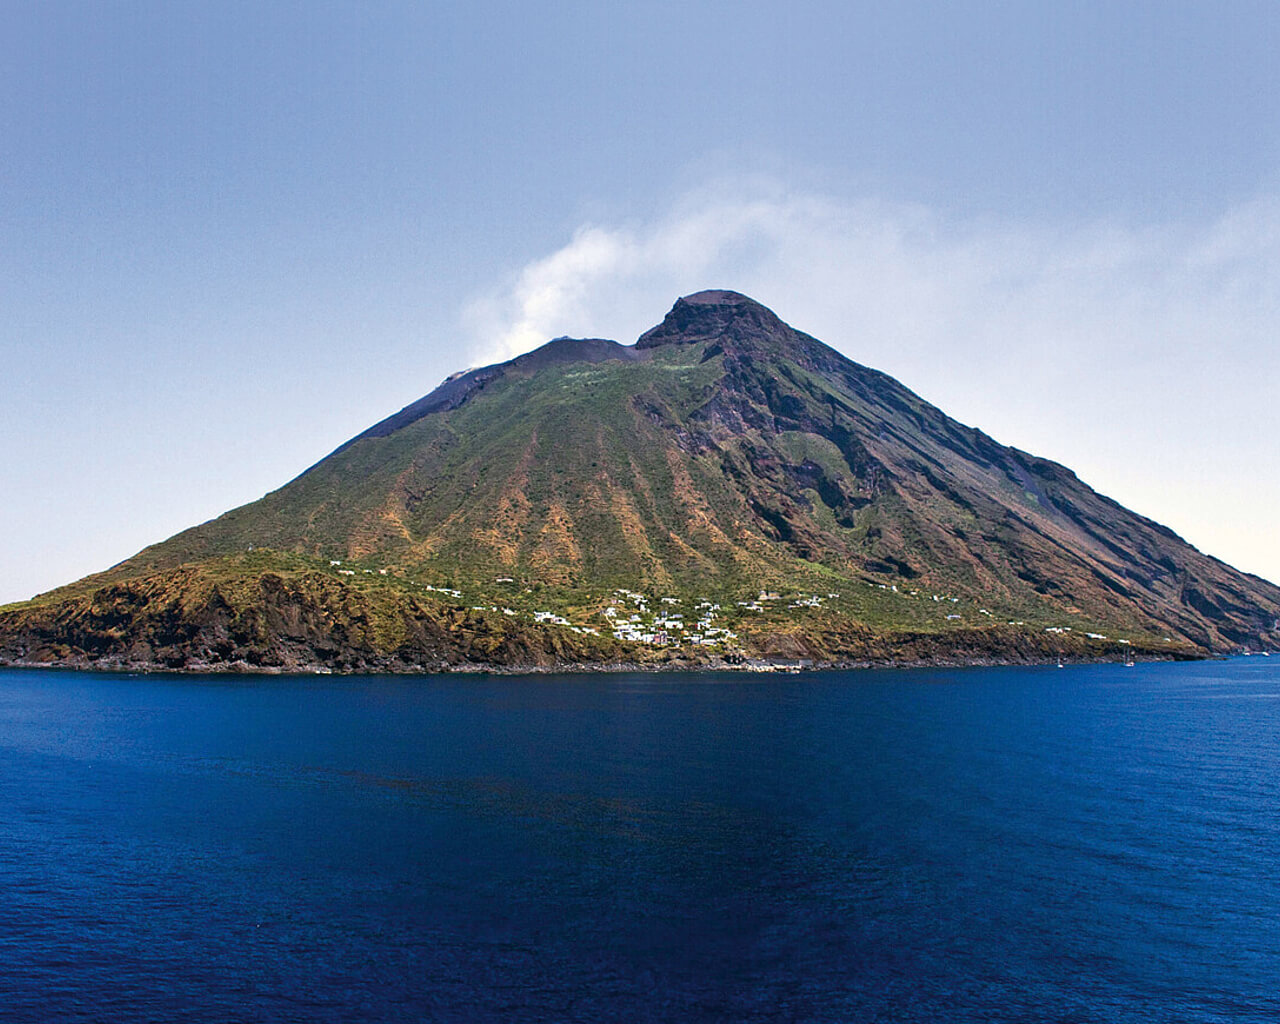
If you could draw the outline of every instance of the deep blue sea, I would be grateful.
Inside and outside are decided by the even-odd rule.
[[[857,672],[804,675],[317,678],[92,675],[49,671],[0,671],[0,1021],[295,1021],[1276,1022],[1280,1010],[1280,656],[1200,664]]]

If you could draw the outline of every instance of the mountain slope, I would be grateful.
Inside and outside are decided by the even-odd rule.
[[[455,375],[429,395],[362,433],[277,492],[143,551],[106,573],[37,599],[43,609],[99,590],[265,549],[306,563],[336,584],[449,588],[477,615],[500,616],[508,630],[536,615],[602,631],[601,643],[572,660],[649,659],[675,650],[709,656],[785,653],[822,659],[867,658],[881,639],[888,659],[910,649],[923,657],[964,656],[1044,655],[1044,640],[1073,655],[1114,654],[1119,638],[1150,653],[1180,654],[1277,645],[1280,589],[1205,556],[1166,529],[1095,493],[1062,466],[1005,446],[956,422],[885,374],[857,365],[737,292],[711,291],[686,297],[634,345],[563,338],[510,362]],[[22,607],[0,614],[0,638],[31,617]],[[693,609],[717,604],[716,624],[692,629]],[[905,637],[927,637],[923,648],[901,647]]]

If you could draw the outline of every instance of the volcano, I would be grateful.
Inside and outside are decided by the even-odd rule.
[[[1002,444],[954,420],[884,373],[857,364],[740,293],[715,289],[686,296],[632,346],[601,339],[559,338],[511,361],[455,374],[429,394],[353,438],[277,491],[146,549],[105,572],[0,611],[0,657],[7,663],[142,668],[380,671],[635,665],[659,667],[1047,660],[1051,658],[1189,657],[1280,646],[1280,588],[1201,553],[1170,530],[1098,494],[1061,465]]]

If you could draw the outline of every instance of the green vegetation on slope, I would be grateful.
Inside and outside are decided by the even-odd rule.
[[[418,619],[440,623],[438,601],[457,603],[460,635],[521,636],[538,664],[551,635],[570,637],[575,660],[657,657],[688,649],[710,658],[790,651],[823,659],[863,659],[869,651],[1058,649],[1083,656],[1113,653],[1120,638],[1155,653],[1279,644],[1280,590],[1205,557],[1168,531],[1096,494],[1062,467],[1004,446],[954,421],[890,378],[849,361],[740,295],[709,293],[684,300],[635,350],[563,339],[517,361],[465,375],[380,429],[356,439],[275,493],[154,546],[110,570],[7,612],[0,622],[45,621],[60,607],[78,623],[106,593],[119,603],[149,580],[168,580],[146,601],[189,595],[167,606],[178,620],[203,608],[211,587],[240,615],[245,651],[267,643],[278,622],[252,617],[253,602],[275,602],[275,578],[305,607],[330,608],[339,593],[361,612],[330,621],[348,664],[363,649],[373,660],[407,657]],[[663,597],[684,610],[718,604],[715,642],[650,621]],[[642,593],[655,606],[641,613],[643,643],[607,617],[620,592]],[[315,657],[324,614],[317,610],[303,638]],[[484,661],[483,643],[468,641],[450,657]],[[118,628],[120,642],[143,624],[131,618]]]

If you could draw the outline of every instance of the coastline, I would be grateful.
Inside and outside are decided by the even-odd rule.
[[[131,661],[109,658],[34,661],[0,656],[0,669],[69,671],[108,674],[245,675],[296,677],[330,676],[355,677],[383,675],[412,676],[467,675],[525,676],[651,674],[786,674],[883,669],[1025,667],[1125,664],[1123,656],[1071,657],[1023,657],[995,654],[987,656],[893,659],[851,659],[827,661],[804,659],[747,659],[735,662],[716,660],[698,662],[675,659],[657,662],[571,662],[547,664],[501,664],[474,662],[409,665],[397,662],[342,669],[318,663],[293,666],[255,665],[245,661],[194,663],[176,667],[153,661]],[[1133,662],[1152,663],[1222,660],[1227,654],[1178,652],[1135,654]]]

